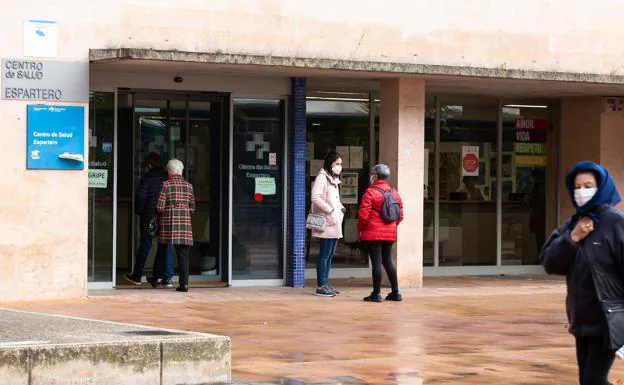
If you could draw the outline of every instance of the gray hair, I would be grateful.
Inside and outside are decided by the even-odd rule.
[[[167,163],[167,170],[169,174],[176,175],[182,175],[184,169],[184,165],[183,164],[180,160],[173,158]]]
[[[377,176],[379,180],[383,180],[387,179],[390,175],[390,167],[385,164],[376,164],[372,169],[372,174]]]

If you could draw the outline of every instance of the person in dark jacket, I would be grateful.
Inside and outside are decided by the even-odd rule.
[[[596,291],[597,288],[617,285],[621,286],[621,282],[607,281],[604,274],[599,276],[600,281],[594,281],[592,274],[592,267],[599,266],[614,273],[621,271],[624,266],[624,218],[622,212],[612,207],[621,201],[614,182],[606,169],[592,162],[578,162],[566,176],[565,183],[576,212],[563,226],[553,232],[542,249],[540,259],[547,273],[566,276],[567,290],[566,309],[570,333],[574,335],[576,340],[576,353],[579,372],[579,384],[584,385],[608,385],[608,374],[614,360],[614,352],[609,343],[609,334],[604,313]]]
[[[155,153],[150,153],[146,160],[146,172],[140,180],[139,185],[135,194],[135,214],[140,217],[140,239],[132,274],[124,274],[125,279],[135,285],[141,285],[141,280],[145,263],[151,251],[153,238],[149,230],[149,223],[157,214],[156,208],[162,185],[167,177],[161,164],[161,158],[159,154]],[[168,274],[158,283],[168,287],[172,287],[171,277],[172,273],[171,252],[170,248],[159,248],[158,252],[165,252],[168,263]],[[148,282],[155,286],[152,279],[148,276]]]
[[[393,246],[397,239],[397,227],[403,219],[403,205],[399,193],[388,185],[387,179],[390,175],[390,168],[384,164],[378,164],[372,168],[369,188],[364,193],[358,213],[358,224],[359,240],[365,242],[372,265],[373,292],[363,300],[367,302],[381,302],[382,264],[390,280],[392,291],[387,295],[386,300],[401,301],[403,296],[399,293],[397,272],[392,259],[392,252]],[[380,214],[383,200],[383,192],[392,192],[400,208],[400,217],[398,221],[387,223],[383,221]]]

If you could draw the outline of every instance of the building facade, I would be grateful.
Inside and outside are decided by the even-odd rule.
[[[5,171],[0,207],[0,254],[5,262],[0,281],[0,301],[80,297],[90,288],[111,288],[123,284],[123,273],[131,270],[138,241],[138,220],[134,213],[134,192],[150,151],[183,160],[186,178],[194,184],[197,202],[191,272],[195,284],[303,286],[305,278],[313,278],[318,243],[305,232],[310,186],[328,148],[339,150],[345,164],[341,197],[348,210],[334,264],[333,277],[368,277],[369,266],[355,227],[359,199],[367,185],[371,165],[382,161],[393,170],[391,180],[405,200],[405,221],[400,227],[396,255],[401,286],[420,287],[423,275],[522,274],[543,272],[536,256],[545,236],[572,211],[561,179],[572,163],[587,158],[608,167],[620,187],[624,182],[624,160],[616,137],[624,124],[621,25],[624,3],[608,0],[572,7],[569,2],[532,0],[512,4],[487,0],[422,2],[396,0],[392,5],[348,0],[305,2],[291,0],[177,1],[117,0],[99,8],[82,1],[35,2],[11,4],[0,16],[2,78],[0,155]]]

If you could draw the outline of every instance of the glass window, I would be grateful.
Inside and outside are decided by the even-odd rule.
[[[436,113],[435,98],[431,97],[427,97],[426,101],[425,122],[425,161],[424,168],[425,172],[424,179],[424,187],[423,234],[423,262],[424,266],[434,266],[435,258],[434,251],[434,231],[435,223],[434,219],[435,185],[435,141],[436,119]]]
[[[368,257],[359,243],[357,227],[357,215],[361,198],[368,184],[370,166],[370,135],[369,94],[353,94],[343,95],[331,94],[333,96],[309,97],[307,101],[307,144],[308,148],[306,168],[307,186],[306,207],[310,206],[310,191],[317,172],[322,168],[323,160],[329,149],[336,149],[343,157],[343,170],[341,192],[341,200],[347,211],[343,225],[344,238],[340,240],[333,261],[333,267],[341,268],[368,267]],[[306,249],[306,266],[313,267],[318,254],[319,240],[308,235]]]
[[[284,128],[284,102],[279,100],[234,99],[233,167],[233,182],[232,255],[232,267],[233,279],[283,279],[283,201]]]
[[[89,249],[88,268],[88,278],[90,282],[113,282],[113,232],[114,166],[114,120],[115,116],[114,103],[114,93],[108,92],[90,92],[89,115],[89,174],[104,175],[99,178],[100,183],[94,184],[89,183],[88,232],[88,245]]]
[[[509,103],[502,107],[503,129],[503,154],[502,237],[502,265],[539,265],[538,253],[545,241],[546,231],[546,215],[547,147],[549,120],[549,110],[547,105],[525,103]]]
[[[439,248],[439,266],[497,265],[497,242],[496,169],[497,155],[496,151],[497,133],[498,101],[473,97],[441,99],[440,112],[440,179],[439,183],[440,207]],[[508,171],[504,166],[502,174],[507,175]],[[503,183],[504,192],[510,187]]]

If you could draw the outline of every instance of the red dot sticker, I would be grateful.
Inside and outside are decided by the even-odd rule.
[[[463,163],[463,167],[465,171],[469,173],[476,173],[479,167],[479,161],[478,157],[474,154],[473,153],[469,153],[464,156]]]
[[[254,200],[257,202],[262,202],[263,200],[263,195],[261,193],[258,193],[254,194]]]

